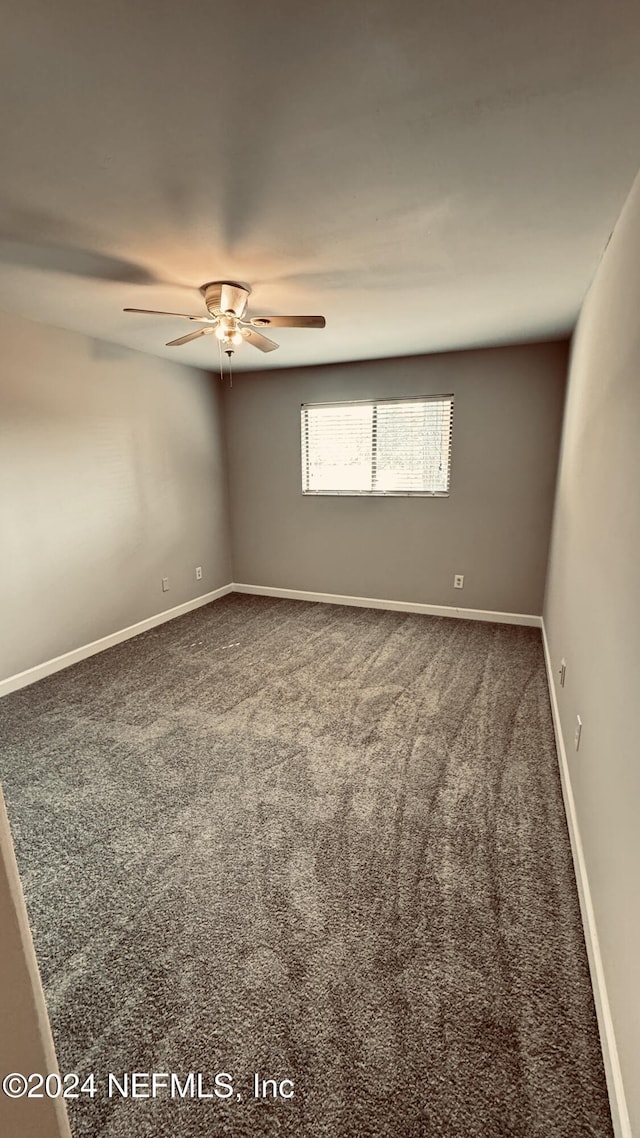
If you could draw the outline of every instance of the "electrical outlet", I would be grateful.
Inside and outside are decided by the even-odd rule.
[[[454,588],[462,589],[464,586],[464,574],[455,574],[454,577]]]
[[[163,577],[162,580],[162,591],[164,592],[169,591],[169,578],[167,577]]]
[[[581,719],[578,714],[576,717],[576,725],[574,734],[574,738],[575,750],[578,751],[580,746],[581,739],[582,723]]]
[[[200,566],[196,567],[195,572],[196,580],[202,580],[202,568],[203,567]]]
[[[563,687],[565,686],[566,674],[566,662],[563,658],[560,663],[559,673],[560,681],[560,686]]]

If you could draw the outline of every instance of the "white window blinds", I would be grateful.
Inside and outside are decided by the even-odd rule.
[[[453,395],[407,399],[325,404],[306,404],[301,407],[302,489],[306,494],[431,495],[447,495],[449,491]]]

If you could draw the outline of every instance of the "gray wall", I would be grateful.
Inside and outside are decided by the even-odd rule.
[[[206,373],[91,340],[80,335],[0,314],[2,349],[0,380],[0,599],[3,632],[0,641],[0,680],[228,583],[231,579],[224,457],[220,431],[219,391]],[[161,577],[170,577],[170,592],[162,594]],[[195,565],[203,565],[203,582],[195,582]]]
[[[634,1134],[640,1134],[640,983],[637,960],[640,941],[640,750],[637,713],[640,702],[640,288],[640,177],[625,207],[583,307],[573,345],[544,617],[554,671],[563,655],[567,662],[566,686],[556,690],[611,1009]],[[578,713],[584,722],[579,753],[573,747],[574,723]]]
[[[234,576],[237,583],[529,614],[541,614],[566,375],[567,344],[551,343],[236,376],[225,396]],[[402,498],[302,497],[300,455],[300,403],[451,392],[455,395],[451,490],[449,498]],[[453,573],[465,573],[465,589],[453,590]]]

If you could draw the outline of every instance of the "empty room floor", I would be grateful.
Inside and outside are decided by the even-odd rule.
[[[610,1138],[612,1130],[554,743],[540,634],[536,629],[233,594],[5,698],[0,705],[4,746],[0,769],[61,1071],[95,1076],[95,1087],[68,1104],[74,1138],[208,1138],[219,1135],[412,1138]],[[180,1081],[150,1097],[126,1098],[107,1079],[112,1072],[122,1088],[131,1073],[174,1073]]]

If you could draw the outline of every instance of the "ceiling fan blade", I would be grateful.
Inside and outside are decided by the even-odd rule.
[[[205,335],[211,334],[215,329],[212,328],[204,328],[171,341],[166,344],[166,346],[180,346]]]
[[[244,339],[255,347],[264,352],[269,352],[277,349],[279,345],[253,329],[244,328],[241,333]]]
[[[209,317],[200,317],[187,314],[154,310],[149,310],[137,308],[124,308],[123,311],[136,313],[167,316],[178,317],[201,323],[213,323],[215,318]]]
[[[246,307],[249,291],[241,285],[231,282],[222,283],[220,305],[222,312],[232,311],[236,316],[241,317]]]
[[[260,327],[289,327],[312,328],[323,328],[327,325],[324,316],[277,316],[266,316],[252,317],[250,322],[253,326]]]

